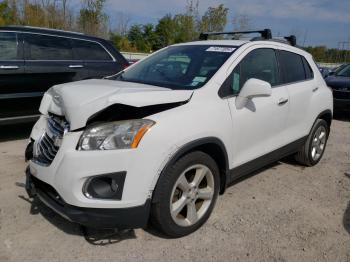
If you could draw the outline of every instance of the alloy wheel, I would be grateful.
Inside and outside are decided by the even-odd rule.
[[[311,151],[311,156],[314,161],[317,161],[322,155],[325,148],[327,132],[325,127],[321,125],[321,126],[318,127],[314,135],[312,140]]]
[[[204,165],[198,164],[189,167],[180,175],[173,188],[170,200],[170,208],[171,216],[175,223],[181,226],[186,227],[194,225],[197,222],[203,217],[209,208],[214,196],[214,176],[210,169]]]

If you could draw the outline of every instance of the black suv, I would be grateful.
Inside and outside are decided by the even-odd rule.
[[[28,27],[12,26],[7,27],[0,27],[0,124],[29,120],[36,117],[42,96],[47,89],[54,85],[79,80],[95,78],[101,78],[116,74],[124,68],[128,66],[126,59],[106,40],[77,33],[49,29]]]
[[[332,88],[333,92],[334,104],[334,108],[337,109],[350,109],[350,64],[345,64],[340,67],[340,68],[335,70],[332,74],[328,76],[325,80],[328,86]]]

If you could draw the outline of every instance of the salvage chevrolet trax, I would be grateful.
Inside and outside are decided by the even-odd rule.
[[[130,228],[145,227],[149,222],[170,237],[179,237],[193,232],[203,225],[210,215],[218,197],[233,180],[288,155],[294,155],[298,162],[307,166],[313,166],[319,162],[325,150],[331,124],[333,106],[332,92],[326,85],[312,58],[308,53],[281,40],[272,39],[266,30],[258,32],[263,36],[249,41],[233,40],[209,40],[173,45],[155,53],[108,80],[89,80],[53,86],[44,96],[40,108],[41,116],[33,128],[26,152],[28,162],[26,187],[30,196],[36,197],[66,219],[87,226],[98,228]]]

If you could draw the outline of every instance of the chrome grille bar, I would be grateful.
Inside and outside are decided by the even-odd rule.
[[[49,115],[47,122],[47,127],[46,131],[41,138],[41,139],[36,142],[36,148],[34,156],[34,161],[42,165],[47,166],[51,164],[55,157],[59,149],[60,144],[65,132],[69,129],[69,125],[67,121],[62,117],[57,116],[53,115]]]

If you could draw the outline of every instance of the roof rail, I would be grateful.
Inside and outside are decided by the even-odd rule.
[[[199,37],[200,40],[208,40],[208,37],[214,35],[229,35],[246,34],[259,33],[263,39],[270,39],[272,38],[272,34],[270,29],[264,29],[264,30],[246,31],[242,31],[224,32],[202,32]]]
[[[289,35],[291,36],[281,37],[275,37],[268,40],[270,41],[277,42],[291,45],[292,46],[297,46],[296,43],[296,36],[294,35]],[[254,37],[256,38],[253,38],[249,41],[257,41],[266,40],[259,37]]]
[[[6,27],[22,28],[33,29],[43,30],[59,32],[66,33],[71,33],[75,34],[84,35],[84,33],[72,31],[69,31],[60,29],[56,29],[44,27],[30,26],[13,25],[10,25]]]
[[[287,36],[283,38],[286,39],[292,46],[296,46],[296,36],[294,35],[289,35],[291,36]]]

